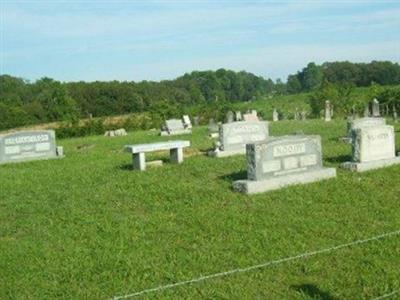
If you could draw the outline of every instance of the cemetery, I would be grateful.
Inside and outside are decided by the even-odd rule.
[[[361,0],[357,1],[142,1],[71,1],[1,0],[0,44],[0,300],[140,299],[295,300],[400,300],[400,68],[400,1]]]
[[[348,234],[359,230],[360,223],[367,224],[378,215],[383,225],[363,225],[363,235],[353,235],[361,239],[389,229],[385,224],[399,219],[398,200],[400,176],[398,160],[392,153],[400,150],[399,124],[382,118],[353,119],[351,134],[355,148],[352,155],[352,144],[340,143],[337,138],[347,134],[349,126],[345,120],[282,120],[278,122],[254,121],[236,121],[220,124],[223,145],[236,154],[218,158],[205,156],[216,140],[210,138],[208,126],[192,126],[192,135],[158,136],[147,131],[135,131],[114,140],[99,136],[57,140],[57,147],[64,147],[65,159],[36,161],[0,165],[1,184],[2,214],[12,214],[17,204],[19,214],[24,214],[24,237],[18,248],[1,246],[9,264],[2,272],[16,268],[21,260],[32,268],[20,275],[19,281],[28,288],[17,292],[21,297],[35,290],[35,286],[46,283],[42,275],[32,277],[33,272],[57,270],[70,275],[61,286],[69,289],[69,295],[74,298],[86,297],[105,298],[129,291],[151,287],[153,282],[139,276],[147,272],[159,282],[166,282],[164,271],[182,272],[187,275],[174,277],[174,281],[206,273],[214,273],[236,266],[242,266],[336,245],[330,235],[336,235],[339,241],[349,241]],[[323,285],[335,284],[346,287],[347,278],[357,278],[361,272],[369,272],[371,267],[359,265],[359,255],[396,275],[398,255],[389,248],[397,242],[395,237],[386,240],[309,259],[313,265],[308,276]],[[352,285],[335,293],[346,298],[359,292],[368,295],[379,294],[379,281],[385,277],[377,272],[366,278],[366,285],[375,287],[374,291],[363,293],[361,285]],[[262,279],[251,276],[251,283],[243,280],[243,275],[225,277],[223,284],[232,287],[272,281],[277,271],[265,268]],[[292,275],[299,280],[304,274],[294,275],[305,262],[279,267],[288,279]],[[164,295],[198,297],[195,287],[184,290],[165,291]],[[48,137],[19,138],[14,134],[8,145],[29,141],[43,143]],[[12,220],[6,217],[2,222],[3,239],[12,234]],[[381,168],[360,174],[346,170],[365,170],[365,164],[379,164]],[[151,163],[165,160],[169,155],[171,162],[159,168],[145,168]],[[95,276],[98,264],[105,264],[98,279],[87,282],[86,275]],[[62,257],[53,251],[42,254],[43,246],[64,249]],[[279,284],[266,288],[265,297],[284,287]],[[311,227],[324,227],[325,235],[317,236]],[[316,279],[323,270],[338,276]],[[72,287],[75,280],[88,283],[87,288]],[[129,264],[135,266],[132,275],[123,274]],[[342,168],[354,154],[357,158],[350,167]],[[48,287],[50,293],[57,293],[60,287]],[[99,290],[99,283],[114,281],[115,285],[106,284]],[[216,283],[208,281],[201,284],[211,288]],[[224,268],[220,266],[223,259],[230,263]],[[243,263],[234,263],[239,254]],[[383,259],[376,257],[377,246]],[[126,153],[132,155],[133,163],[127,159]],[[148,265],[157,265],[157,269],[149,270]],[[127,286],[122,282],[127,279],[132,283]],[[65,187],[67,181],[69,189],[67,198]],[[9,240],[5,244],[15,245],[15,241]],[[95,258],[90,252],[97,248]],[[79,231],[80,240],[74,237]],[[33,208],[36,214],[28,214]],[[335,257],[344,262],[338,264]],[[182,261],[181,254],[188,258]]]

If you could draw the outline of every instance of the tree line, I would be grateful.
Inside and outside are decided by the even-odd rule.
[[[367,86],[372,84],[387,85],[400,84],[400,64],[384,61],[380,62],[374,61],[368,64],[362,63],[340,62],[325,63],[321,65],[310,63],[303,69],[295,74],[289,75],[286,84],[280,80],[273,81],[244,71],[238,72],[222,69],[215,71],[195,71],[184,75],[173,80],[166,80],[158,82],[148,81],[134,82],[123,81],[97,82],[62,82],[49,78],[44,78],[33,82],[7,75],[0,75],[0,130],[33,124],[60,121],[76,122],[80,119],[91,116],[98,117],[134,113],[146,113],[147,119],[151,120],[156,125],[166,118],[175,117],[184,112],[196,113],[206,116],[212,115],[214,111],[226,111],[234,102],[249,101],[264,98],[268,101],[268,97],[278,94],[286,94],[304,92],[313,92],[317,95],[324,96],[324,92],[332,94],[332,85],[341,87],[339,92],[335,94],[338,98],[346,99],[347,90],[342,87]]]

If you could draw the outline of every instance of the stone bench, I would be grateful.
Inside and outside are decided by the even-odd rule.
[[[133,168],[142,171],[144,171],[146,167],[145,154],[147,152],[159,151],[164,150],[170,150],[170,161],[174,163],[183,163],[183,148],[190,146],[190,141],[176,140],[178,141],[171,141],[152,143],[147,144],[127,145],[125,147],[125,152],[131,153],[133,158]]]

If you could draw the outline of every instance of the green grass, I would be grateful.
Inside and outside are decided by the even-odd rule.
[[[66,156],[63,160],[40,161],[0,166],[0,299],[104,299],[166,284],[321,249],[400,229],[400,165],[359,174],[338,170],[338,178],[251,196],[236,193],[231,190],[232,181],[245,176],[245,158],[241,156],[216,159],[201,154],[212,145],[205,127],[194,128],[193,136],[182,136],[175,139],[192,139],[193,147],[182,165],[166,164],[162,167],[140,172],[130,170],[131,157],[122,151],[122,145],[165,140],[150,132],[135,132],[126,137],[108,138],[98,136],[58,141],[64,148]],[[400,289],[400,235],[258,270],[214,279],[146,295],[139,299],[368,299]],[[271,135],[289,134],[301,130],[307,134],[321,134],[323,143],[324,165],[335,167],[350,156],[350,146],[336,140],[345,134],[345,121],[327,123],[315,120],[305,122],[285,121],[271,124]],[[155,153],[147,156],[151,159],[167,159],[167,154]],[[396,124],[398,152],[400,148],[400,126]]]

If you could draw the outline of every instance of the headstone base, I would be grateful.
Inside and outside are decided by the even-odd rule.
[[[240,154],[244,155],[246,154],[246,150],[245,148],[241,150],[213,150],[208,152],[208,155],[212,157],[219,157],[217,158],[223,157],[227,157],[235,155],[240,155]]]
[[[254,194],[279,189],[290,185],[303,184],[314,182],[322,180],[336,177],[336,168],[324,168],[322,169],[284,176],[257,181],[245,180],[238,180],[233,183],[233,189],[236,191],[247,194]]]
[[[400,164],[400,157],[396,157],[392,159],[387,159],[368,162],[359,163],[355,162],[346,162],[341,164],[340,166],[341,168],[355,172],[362,172],[366,171],[385,167],[397,164]]]
[[[0,161],[0,165],[6,164],[10,164],[27,162],[39,160],[48,160],[61,159],[65,157],[65,155],[64,154],[60,155],[56,154],[55,156],[47,157],[37,157],[39,156],[26,157],[22,159],[18,159],[11,161]]]
[[[185,130],[174,131],[170,132],[165,131],[161,131],[160,135],[163,136],[181,135],[187,134],[191,134],[193,132],[189,129],[185,129]]]

